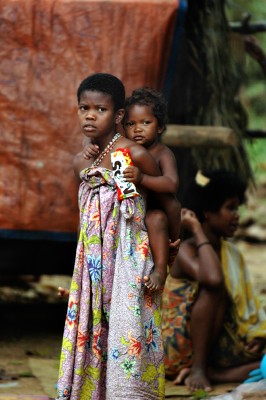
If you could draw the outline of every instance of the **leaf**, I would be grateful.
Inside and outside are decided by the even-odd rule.
[[[97,367],[92,367],[90,364],[86,369],[85,371],[87,375],[91,377],[95,380],[98,380],[100,376],[100,369]]]
[[[122,336],[120,339],[120,341],[123,345],[128,346],[130,345],[130,342],[126,341],[126,339]]]
[[[93,235],[88,239],[87,243],[90,244],[100,244],[101,242],[101,241],[98,235]]]
[[[97,309],[93,310],[93,324],[94,326],[98,324],[100,324],[98,323],[102,320],[101,319],[102,314],[100,310],[95,310]]]
[[[155,326],[160,326],[161,322],[161,314],[159,309],[158,309],[154,311],[154,322]]]
[[[95,389],[95,385],[92,380],[91,378],[86,378],[83,384],[80,392],[80,396],[79,399],[82,400],[87,400],[92,398],[92,393]]]
[[[77,282],[73,279],[72,280],[70,290],[70,292],[75,291],[73,290],[78,290],[79,287]]]
[[[68,338],[65,338],[63,339],[62,348],[70,353],[72,353],[73,348],[73,344],[71,342]]]
[[[157,375],[157,371],[155,366],[151,364],[148,366],[146,370],[142,375],[142,380],[145,382],[150,383],[155,380],[155,379]]]
[[[62,350],[60,359],[59,372],[59,378],[61,378],[63,376],[64,372],[63,364],[66,358],[66,356],[64,352]]]

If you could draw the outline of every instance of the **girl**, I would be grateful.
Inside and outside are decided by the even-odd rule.
[[[145,203],[145,191],[138,186],[139,195],[119,201],[110,156],[117,148],[128,149],[133,162],[143,173],[155,176],[160,173],[156,163],[150,154],[141,146],[125,138],[116,132],[116,127],[121,121],[124,115],[125,90],[121,80],[109,74],[95,74],[82,81],[77,91],[79,120],[84,135],[92,139],[99,149],[99,154],[96,160],[85,160],[82,153],[78,154],[73,161],[75,174],[80,183],[79,192],[80,230],[63,340],[58,386],[58,398],[103,400],[134,399],[164,399],[164,363],[160,324],[160,299],[158,294],[151,294],[143,285],[144,277],[148,277],[153,267],[146,228],[144,222],[146,208]]]

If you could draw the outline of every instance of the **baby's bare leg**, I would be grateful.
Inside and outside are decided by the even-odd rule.
[[[164,212],[160,210],[148,210],[146,216],[145,222],[147,227],[150,244],[154,262],[154,269],[152,273],[148,276],[144,277],[145,286],[152,291],[157,291],[163,290],[167,274],[167,266],[169,250],[169,246],[168,223],[167,218]]]
[[[174,242],[179,239],[180,235],[181,223],[181,206],[179,202],[176,197],[172,194],[161,194],[158,198],[163,211],[164,211],[167,217],[168,221],[168,229],[169,235],[171,242]]]
[[[161,194],[158,196],[157,194],[157,199],[167,217],[168,225],[168,232],[171,244],[170,244],[168,264],[171,269],[179,249],[178,241],[180,236],[181,218],[181,206],[179,202],[176,197],[172,194]]]

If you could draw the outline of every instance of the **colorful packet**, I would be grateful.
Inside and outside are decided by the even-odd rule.
[[[130,155],[129,149],[121,148],[111,153],[111,158],[112,166],[114,177],[116,183],[118,195],[118,199],[120,200],[138,195],[140,194],[136,191],[136,186],[131,182],[127,182],[123,176],[123,172],[129,165],[133,165]]]

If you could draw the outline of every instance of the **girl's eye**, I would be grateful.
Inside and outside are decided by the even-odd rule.
[[[83,105],[80,105],[79,108],[80,111],[86,111],[87,109],[87,107]]]
[[[102,107],[99,107],[98,110],[99,112],[103,112],[106,111],[106,108]]]
[[[131,127],[135,124],[133,122],[129,121],[128,122],[127,121],[125,125],[129,127]]]
[[[149,121],[144,121],[144,125],[148,125],[152,122]]]

